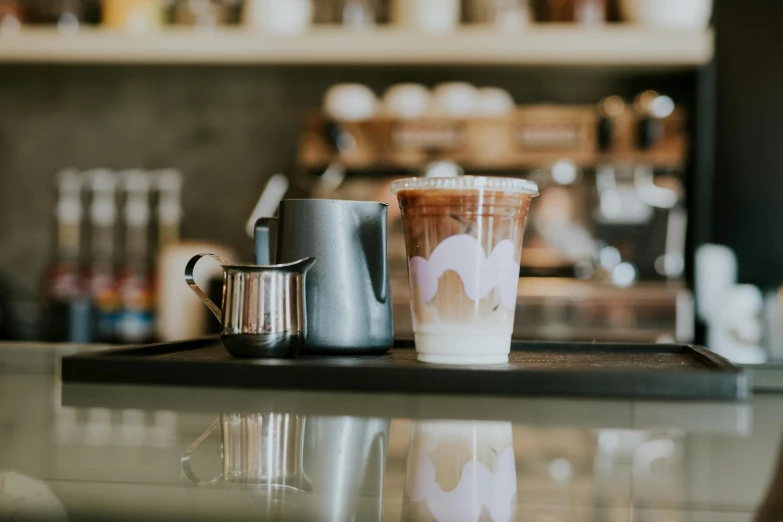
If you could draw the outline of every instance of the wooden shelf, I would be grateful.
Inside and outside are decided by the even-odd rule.
[[[305,121],[299,141],[298,163],[311,171],[321,171],[337,159],[348,170],[368,172],[395,172],[418,171],[422,165],[435,161],[452,161],[472,172],[517,172],[521,169],[545,168],[566,157],[581,168],[593,169],[602,164],[643,164],[658,168],[681,168],[687,162],[688,140],[685,111],[680,107],[661,122],[657,137],[648,149],[641,150],[637,147],[639,120],[629,109],[613,117],[611,148],[603,152],[599,144],[599,117],[595,105],[540,105],[519,106],[507,116],[492,118],[475,118],[457,119],[430,117],[413,120],[391,118],[383,115],[361,121],[339,121],[340,132],[350,134],[353,145],[337,153],[327,128],[334,122],[320,112],[314,112]]]
[[[389,27],[370,30],[350,30],[328,27],[314,28],[304,35],[288,37],[259,34],[241,28],[223,29],[208,33],[179,28],[170,28],[140,37],[94,28],[84,28],[74,35],[62,34],[52,29],[25,28],[15,33],[0,35],[0,62],[155,64],[372,64],[387,65],[422,64],[594,66],[660,68],[682,68],[695,67],[709,62],[713,54],[713,36],[711,31],[679,31],[650,29],[627,24],[613,24],[603,28],[591,29],[565,25],[539,25],[517,33],[507,33],[486,28],[470,27],[442,36],[420,34]]]

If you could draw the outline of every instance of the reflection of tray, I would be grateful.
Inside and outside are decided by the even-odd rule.
[[[514,342],[509,365],[457,367],[418,363],[409,343],[403,343],[385,356],[300,357],[289,360],[244,360],[231,358],[214,338],[190,341],[151,345],[75,355],[62,359],[62,377],[65,382],[111,383],[277,389],[528,396],[578,396],[634,398],[717,400],[733,400],[746,398],[748,394],[747,380],[743,371],[703,348],[684,345],[669,345]]]
[[[653,429],[670,428],[684,430],[691,434],[743,435],[750,432],[752,424],[752,405],[746,402],[685,402],[641,400],[589,399],[449,395],[339,392],[324,391],[221,389],[202,387],[171,387],[113,384],[66,383],[62,386],[62,404],[69,407],[86,408],[133,409],[151,411],[167,410],[179,412],[219,414],[225,412],[259,413],[264,412],[281,412],[301,415],[400,418],[423,420],[458,420],[509,421],[517,424],[551,428],[614,429]]]

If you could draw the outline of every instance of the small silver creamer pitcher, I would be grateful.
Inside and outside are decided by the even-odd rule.
[[[231,355],[237,357],[292,357],[299,351],[303,343],[306,329],[305,302],[305,276],[316,260],[311,257],[285,264],[265,266],[249,265],[229,265],[215,254],[198,254],[189,261],[185,270],[185,279],[188,285],[221,322],[221,336],[224,346]],[[224,279],[221,308],[217,306],[197,285],[194,279],[193,272],[198,261],[205,256],[212,257],[223,265]]]

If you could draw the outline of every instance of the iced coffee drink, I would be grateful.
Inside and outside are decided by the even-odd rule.
[[[522,179],[463,176],[451,178],[413,178],[396,181],[392,185],[392,192],[397,195],[403,221],[408,262],[414,337],[419,361],[450,364],[496,364],[508,361],[515,311],[524,225],[531,198],[538,194],[536,184]]]

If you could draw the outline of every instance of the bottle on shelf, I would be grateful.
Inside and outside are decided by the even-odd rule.
[[[157,198],[156,203],[156,246],[153,254],[155,279],[154,283],[155,317],[155,336],[158,340],[169,341],[203,333],[199,325],[204,321],[204,317],[190,312],[183,300],[182,288],[174,282],[192,252],[188,247],[180,244],[180,233],[182,217],[181,195],[183,183],[182,173],[175,169],[165,169],[153,173]]]
[[[81,228],[83,213],[82,200],[82,178],[77,170],[70,169],[62,172],[57,176],[57,204],[55,213],[56,229],[56,242],[54,259],[48,271],[46,283],[47,305],[47,340],[55,342],[89,342],[91,337],[89,296],[86,294],[80,270],[81,254]]]
[[[117,341],[126,343],[150,341],[153,334],[154,306],[153,286],[150,267],[149,244],[150,202],[151,176],[143,170],[130,170],[120,173],[125,199],[123,212],[124,246],[121,266],[117,280],[117,284],[120,309],[117,324]]]
[[[83,173],[90,185],[91,197],[90,212],[90,258],[87,273],[87,282],[93,310],[93,340],[100,342],[113,342],[116,338],[116,329],[119,307],[115,271],[115,228],[117,217],[116,190],[116,177],[109,169],[97,169]]]
[[[166,169],[157,172],[157,188],[158,192],[157,211],[157,237],[158,251],[162,251],[167,245],[179,242],[182,214],[181,194],[183,183],[182,173],[175,169]]]

